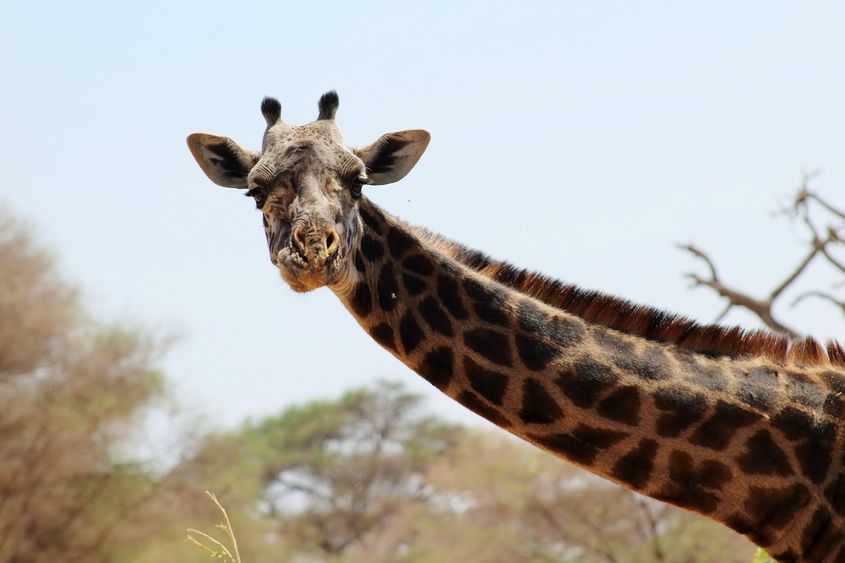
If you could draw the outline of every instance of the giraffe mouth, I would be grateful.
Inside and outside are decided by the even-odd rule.
[[[307,292],[334,283],[340,274],[343,252],[337,252],[327,260],[314,263],[309,262],[303,252],[296,245],[290,244],[279,251],[274,262],[278,269],[282,278],[295,292]]]

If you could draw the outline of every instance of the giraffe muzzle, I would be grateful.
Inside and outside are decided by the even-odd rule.
[[[340,247],[340,237],[336,229],[331,225],[302,222],[293,228],[289,244],[277,252],[273,260],[287,283],[296,291],[308,291],[331,283],[337,273]]]

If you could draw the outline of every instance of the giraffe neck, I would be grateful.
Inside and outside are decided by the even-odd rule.
[[[495,424],[556,455],[643,494],[700,513],[745,534],[780,560],[845,561],[845,475],[842,471],[841,417],[845,417],[845,371],[829,366],[791,366],[760,358],[710,357],[591,323],[483,275],[363,198],[360,202],[361,234],[347,278],[331,289],[377,342],[444,393]]]

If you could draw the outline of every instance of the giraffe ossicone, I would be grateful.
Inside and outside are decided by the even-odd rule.
[[[332,91],[320,98],[317,121],[299,126],[283,123],[279,101],[267,97],[260,107],[267,123],[260,153],[242,148],[230,138],[198,133],[188,136],[188,147],[206,175],[219,186],[244,189],[261,210],[271,261],[296,292],[328,286],[374,340],[443,392],[495,424],[560,457],[643,494],[695,511],[745,534],[780,561],[845,562],[845,351],[833,341],[824,346],[811,339],[794,342],[767,333],[700,325],[686,319],[579,288],[510,265],[393,217],[362,194],[365,185],[397,182],[410,172],[428,146],[429,134],[419,129],[385,134],[367,147],[347,147],[335,121],[339,97]]]

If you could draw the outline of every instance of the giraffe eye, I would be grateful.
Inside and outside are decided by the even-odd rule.
[[[351,193],[354,199],[359,199],[362,194],[362,189],[363,185],[369,184],[370,180],[363,174],[360,174],[351,181],[350,188]]]
[[[258,188],[252,188],[247,191],[244,195],[248,197],[254,197],[256,204],[256,208],[260,210],[263,208],[266,202],[267,198],[266,192],[262,189]]]

